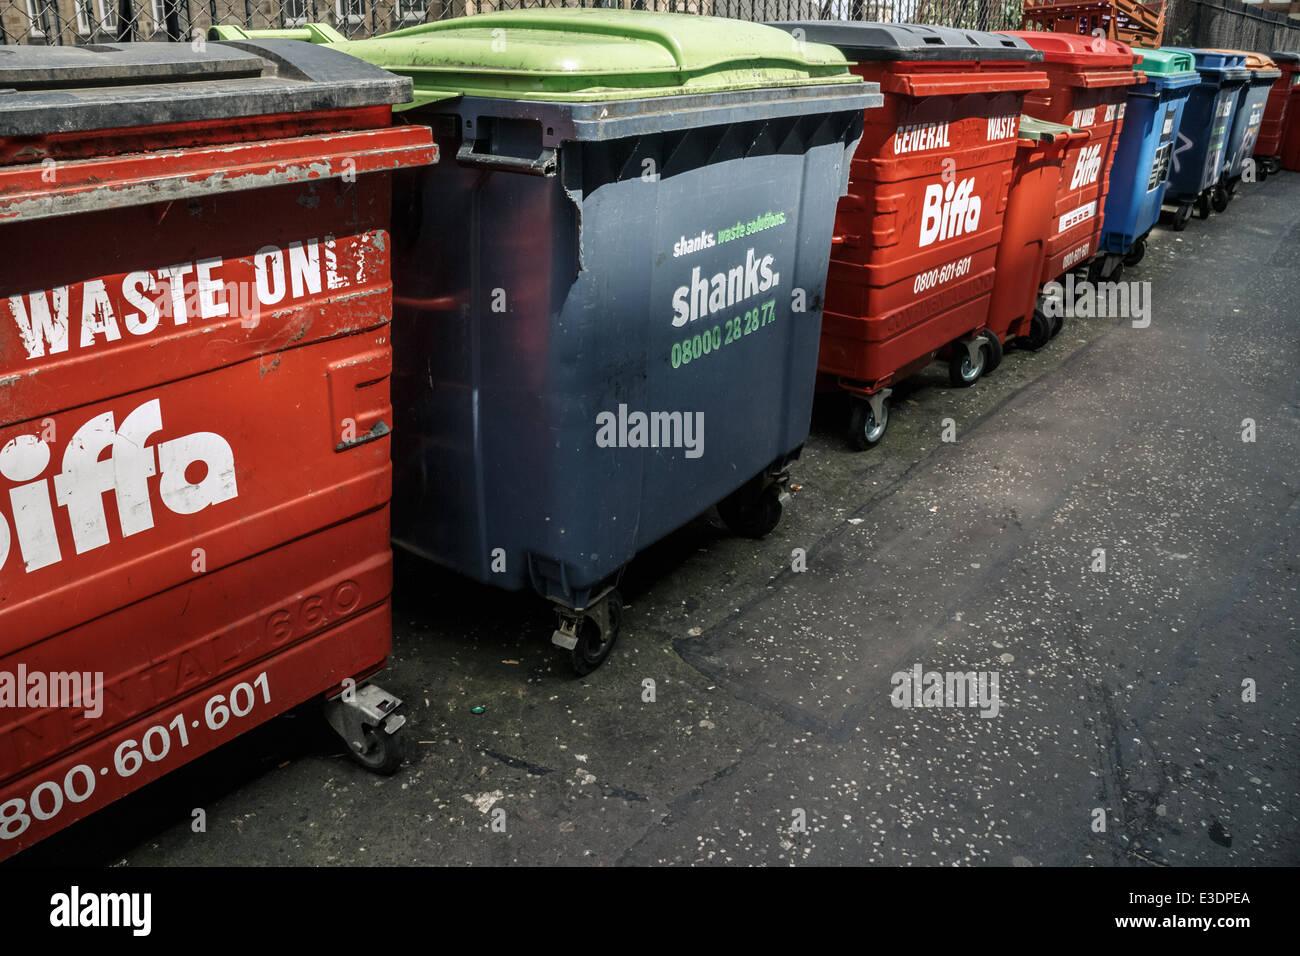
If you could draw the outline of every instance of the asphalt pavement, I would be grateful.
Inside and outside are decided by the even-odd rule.
[[[778,529],[761,543],[732,537],[708,514],[634,561],[620,586],[627,605],[620,642],[603,668],[579,680],[549,642],[554,615],[533,595],[503,595],[409,559],[399,560],[393,659],[379,683],[407,701],[409,760],[394,777],[377,777],[352,764],[313,710],[286,715],[60,834],[11,862],[126,865],[329,864],[567,864],[1294,865],[1300,862],[1297,675],[1300,602],[1300,174],[1284,173],[1244,188],[1225,214],[1152,234],[1146,258],[1122,279],[1150,284],[1150,325],[1136,328],[1130,316],[1074,317],[1042,352],[1009,350],[1000,368],[968,390],[952,389],[938,364],[898,389],[888,433],[879,448],[856,454],[844,442],[845,405],[820,401],[803,458],[792,468],[797,489]],[[919,673],[975,673],[986,691],[984,706],[894,706]]]

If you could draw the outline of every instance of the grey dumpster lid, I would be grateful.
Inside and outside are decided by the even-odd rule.
[[[199,52],[186,43],[140,42],[79,47],[0,46],[0,136],[35,135],[201,121],[218,121],[238,117],[356,108],[409,102],[412,95],[412,81],[333,50],[288,39],[205,44]]]
[[[920,24],[894,24],[871,22],[816,21],[777,21],[768,24],[792,33],[800,29],[804,40],[836,46],[848,59],[857,61],[898,60],[976,61],[986,60],[1042,61],[1043,54],[1029,46],[1023,39],[1004,34]]]

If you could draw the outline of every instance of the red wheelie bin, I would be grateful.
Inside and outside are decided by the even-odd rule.
[[[800,38],[837,46],[866,80],[878,82],[885,97],[884,107],[866,112],[864,135],[852,161],[849,189],[837,210],[819,356],[819,388],[847,390],[853,398],[848,437],[859,450],[879,443],[887,427],[891,386],[939,358],[948,359],[950,383],[961,388],[972,384],[1002,359],[1001,340],[985,330],[1022,105],[1028,92],[1047,88],[1041,55],[1021,39],[1000,34],[917,25],[809,21],[776,23]]]
[[[1013,340],[1029,349],[1040,349],[1058,326],[1038,306],[1040,280],[1053,226],[1055,205],[1066,156],[1088,139],[1088,132],[1022,115],[1019,128],[1018,148],[1009,192],[1001,242],[997,253],[995,277],[986,328],[1004,343]]]
[[[1267,173],[1277,173],[1283,166],[1288,135],[1293,135],[1293,157],[1288,169],[1300,168],[1300,53],[1278,51],[1269,55],[1283,74],[1272,84],[1266,104],[1264,116],[1254,154]],[[1289,134],[1293,127],[1297,132]]]
[[[356,758],[371,769],[392,772],[401,758],[399,700],[367,680],[384,667],[391,647],[390,451],[391,297],[389,226],[392,170],[430,162],[437,155],[428,127],[391,125],[392,105],[411,99],[411,81],[335,52],[287,40],[235,45],[138,43],[80,48],[12,47],[0,57],[0,521],[0,859],[7,857],[292,707],[317,700]]]
[[[1009,33],[1044,53],[1049,87],[1026,96],[1025,114],[1087,131],[1088,139],[1075,142],[1066,153],[1053,213],[1053,224],[1040,277],[1042,285],[1057,280],[1068,272],[1089,264],[1099,251],[1103,212],[1110,172],[1119,141],[1130,86],[1146,79],[1136,68],[1142,56],[1124,43],[1103,38],[1061,33],[1028,31]]]

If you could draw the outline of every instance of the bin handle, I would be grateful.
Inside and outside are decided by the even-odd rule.
[[[901,95],[917,97],[943,95],[960,95],[970,93],[992,93],[1046,89],[1050,84],[1044,73],[975,72],[968,74],[947,74],[939,76],[925,76],[888,74],[879,81],[883,91]]]
[[[523,157],[482,153],[476,151],[477,140],[467,140],[459,147],[456,158],[459,163],[467,166],[515,172],[538,176],[555,177],[557,168],[556,151],[553,147],[544,148],[538,157],[531,159]]]
[[[392,299],[393,305],[425,311],[438,312],[449,312],[459,308],[462,300],[458,297],[453,295],[447,295],[430,298],[418,298],[393,294]]]
[[[1108,71],[1098,71],[1069,74],[1066,78],[1066,84],[1073,87],[1089,89],[1107,87],[1133,85],[1139,85],[1146,82],[1146,76],[1143,72],[1127,69]]]

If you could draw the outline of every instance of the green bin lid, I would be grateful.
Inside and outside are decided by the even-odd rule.
[[[414,106],[459,95],[559,102],[585,102],[790,86],[861,82],[849,70],[844,56],[831,46],[796,41],[786,32],[758,24],[714,17],[603,9],[561,8],[500,11],[414,26],[370,39],[332,43],[332,47],[414,80]]]
[[[1162,47],[1156,49],[1134,48],[1135,52],[1141,54],[1142,60],[1138,67],[1144,74],[1168,77],[1186,73],[1198,75],[1193,54],[1186,49]]]

